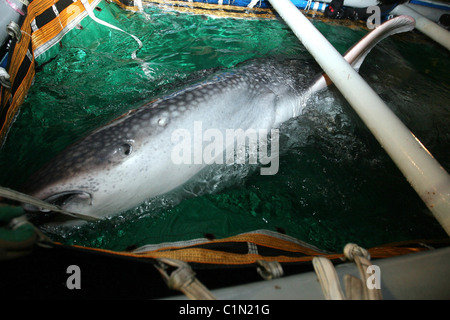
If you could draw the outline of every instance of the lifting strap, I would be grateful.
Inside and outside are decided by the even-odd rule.
[[[178,290],[185,294],[190,300],[216,300],[215,296],[195,277],[195,273],[189,265],[183,261],[172,259],[160,258],[155,266],[162,276],[168,287],[174,290]],[[176,268],[169,276],[168,271],[169,267]]]
[[[371,275],[368,273],[375,268],[370,261],[370,255],[368,251],[352,243],[348,243],[344,249],[344,254],[347,259],[351,261],[354,261],[358,269],[361,280],[351,275],[344,275],[345,290],[346,294],[342,290],[339,279],[333,264],[327,257],[314,257],[313,261],[313,265],[323,291],[324,295],[327,300],[382,300],[381,288],[371,282]]]

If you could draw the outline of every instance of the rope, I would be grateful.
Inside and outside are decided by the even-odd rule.
[[[306,13],[308,13],[311,7],[312,1],[313,0],[308,0],[307,5],[306,4],[304,11],[305,9]]]
[[[87,0],[80,0],[87,12],[89,16],[96,22],[100,24],[113,29],[124,33],[128,35],[134,39],[138,44],[139,48],[132,52],[131,58],[139,62],[142,70],[146,76],[150,79],[152,78],[152,69],[148,63],[141,59],[137,57],[137,51],[143,47],[143,43],[139,38],[132,34],[127,32],[120,28],[113,25],[102,20],[97,18],[94,14],[92,8]],[[148,20],[148,15],[144,12],[141,0],[134,1],[138,8],[139,12],[143,14]]]
[[[97,18],[94,14],[91,6],[90,5],[88,0],[81,0],[81,2],[85,8],[90,18],[91,18],[96,22],[100,24],[110,28],[124,33],[130,36],[138,43],[139,47],[137,50],[133,51],[131,55],[132,59],[136,59],[136,55],[138,50],[140,50],[143,46],[143,45],[140,39],[134,35],[127,32],[122,29],[115,26],[102,20]]]

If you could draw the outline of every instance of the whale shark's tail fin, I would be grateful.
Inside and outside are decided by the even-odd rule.
[[[401,15],[385,22],[370,32],[346,52],[344,56],[345,60],[350,63],[355,70],[358,71],[365,58],[369,53],[379,42],[393,34],[411,31],[415,26],[415,20],[409,16],[405,15]],[[324,73],[317,77],[310,88],[310,92],[312,93],[320,90],[331,84],[332,82],[327,75]]]

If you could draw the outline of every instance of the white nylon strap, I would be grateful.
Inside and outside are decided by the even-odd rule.
[[[131,56],[133,60],[134,58],[135,60],[137,51],[142,48],[143,44],[142,44],[141,40],[134,35],[127,32],[113,25],[102,20],[97,18],[94,14],[91,6],[90,5],[88,0],[80,0],[89,16],[91,18],[96,22],[100,24],[119,31],[124,33],[130,36],[138,43],[139,47],[137,50],[133,51],[132,55]]]
[[[260,0],[252,0],[248,5],[247,7],[249,8],[253,8]]]
[[[318,256],[313,258],[312,262],[324,295],[327,300],[346,300],[345,296],[341,288],[338,276],[332,263],[328,258]]]

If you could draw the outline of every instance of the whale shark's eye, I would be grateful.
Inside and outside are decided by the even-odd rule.
[[[119,148],[119,154],[123,155],[124,156],[129,156],[132,152],[132,145],[129,143],[123,143]]]
[[[106,162],[112,164],[122,162],[126,158],[131,155],[134,149],[134,141],[132,140],[121,141],[118,141],[112,145],[110,144],[105,144],[105,147],[100,149],[95,158],[98,162],[102,164]]]

